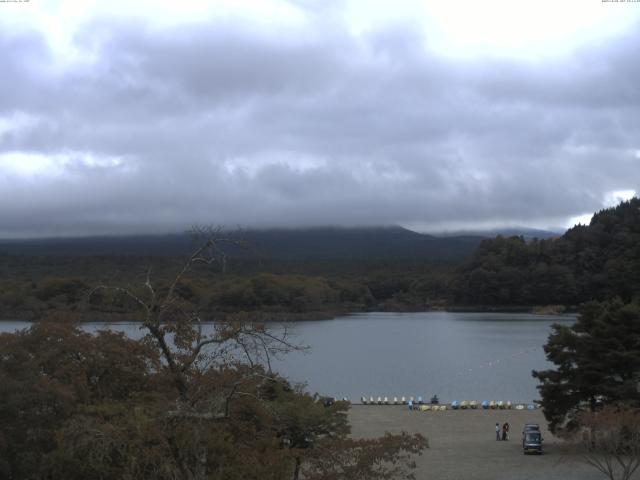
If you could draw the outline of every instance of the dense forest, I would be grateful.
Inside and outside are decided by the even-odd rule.
[[[377,309],[396,309],[418,308],[424,305],[444,305],[447,284],[451,275],[451,266],[426,266],[402,273],[397,265],[389,269],[379,266],[364,274],[323,274],[271,273],[263,272],[226,274],[202,272],[180,283],[178,294],[199,306],[200,310],[214,316],[241,311],[283,315],[287,318],[321,318],[344,312]],[[110,274],[61,274],[49,273],[24,277],[4,278],[0,280],[0,295],[1,315],[5,318],[19,318],[34,319],[51,312],[74,312],[82,318],[106,318],[127,314],[133,307],[131,300],[120,294],[92,292],[96,286],[122,284],[131,285],[141,281],[148,269],[141,261],[123,273],[107,267],[101,272],[115,272]],[[154,274],[162,283],[164,268],[154,268]],[[132,275],[131,270],[135,271],[140,275]]]
[[[600,300],[617,295],[627,302],[640,294],[640,199],[634,198],[615,207],[597,212],[589,225],[577,225],[559,237],[543,239],[499,236],[483,240],[479,237],[437,238],[413,233],[403,229],[320,229],[297,232],[275,231],[243,234],[241,249],[236,243],[227,258],[226,272],[202,270],[180,284],[178,293],[215,319],[240,311],[288,319],[328,317],[347,312],[369,310],[416,310],[450,308],[483,308],[528,309],[535,306],[554,305],[572,308],[590,300]],[[104,319],[127,315],[133,308],[130,299],[118,294],[92,293],[98,285],[135,285],[150,272],[159,283],[168,278],[191,243],[185,235],[120,239],[14,242],[4,242],[0,247],[0,315],[5,318],[40,318],[54,312],[73,312],[81,318]]]
[[[344,312],[373,309],[420,309],[444,304],[447,287],[455,266],[481,243],[481,237],[455,237],[439,238],[419,234],[400,228],[373,229],[313,229],[298,231],[231,232],[230,237],[234,242],[227,251],[225,272],[201,269],[180,284],[180,293],[213,317],[240,311],[270,314],[294,318],[322,318]],[[0,304],[4,318],[40,318],[50,312],[73,311],[85,318],[101,318],[127,314],[133,305],[123,296],[90,294],[97,285],[134,285],[150,271],[155,280],[166,283],[193,243],[186,234],[154,237],[100,238],[0,242]]]
[[[548,304],[577,305],[590,300],[600,300],[617,296],[626,301],[640,296],[640,199],[634,198],[615,207],[596,212],[589,225],[577,225],[558,238],[526,242],[522,237],[498,238],[483,241],[471,258],[458,269],[451,284],[451,299],[454,304],[498,305],[541,305]]]

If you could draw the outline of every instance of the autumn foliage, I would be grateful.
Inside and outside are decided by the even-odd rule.
[[[92,293],[119,296],[137,307],[142,337],[139,341],[108,330],[90,334],[62,315],[13,334],[0,334],[0,477],[10,479],[76,479],[241,480],[312,479],[316,480],[412,478],[412,455],[420,454],[427,445],[422,435],[388,435],[380,439],[352,440],[346,414],[349,405],[309,395],[271,371],[270,357],[299,347],[289,341],[286,328],[275,333],[264,325],[250,322],[240,316],[232,322],[217,322],[204,328],[198,307],[180,286],[196,264],[212,264],[218,257],[221,240],[215,240],[215,231],[207,231],[206,241],[188,258],[169,285],[155,285],[150,274],[136,287],[100,285]]]

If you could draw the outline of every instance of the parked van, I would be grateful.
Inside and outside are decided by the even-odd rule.
[[[543,439],[541,435],[540,428],[538,424],[525,424],[522,434],[522,438],[523,454],[532,453],[542,454],[542,443]]]

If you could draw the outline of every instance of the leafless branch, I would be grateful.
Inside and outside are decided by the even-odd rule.
[[[596,469],[612,480],[629,480],[640,466],[640,412],[632,409],[609,406],[601,411],[583,413],[579,418],[582,429],[574,438],[574,443],[580,448],[583,461]]]

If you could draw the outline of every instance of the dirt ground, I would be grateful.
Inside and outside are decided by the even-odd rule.
[[[353,436],[360,438],[379,436],[386,432],[397,433],[404,430],[410,433],[421,433],[429,439],[430,448],[417,458],[416,479],[453,480],[598,480],[606,478],[594,469],[580,462],[578,458],[562,448],[562,442],[548,433],[542,411],[492,410],[449,410],[441,412],[431,412],[409,411],[406,406],[379,406],[353,405],[349,414]],[[524,423],[539,423],[542,431],[544,455],[524,455],[521,446],[521,433]],[[495,441],[495,423],[502,425],[506,421],[511,425],[511,438],[507,441]]]

